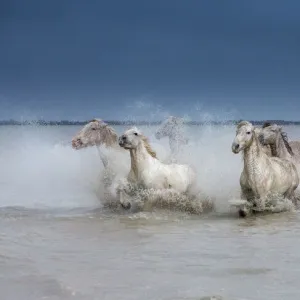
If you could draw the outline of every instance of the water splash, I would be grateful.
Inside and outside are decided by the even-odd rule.
[[[37,126],[13,127],[3,125],[0,129],[1,144],[0,149],[0,184],[2,197],[0,203],[0,207],[15,206],[30,208],[92,208],[101,207],[101,195],[103,191],[100,183],[101,173],[103,169],[95,148],[89,148],[78,151],[73,150],[66,142],[78,131],[80,127],[74,126],[49,127]],[[190,141],[180,158],[181,162],[191,164],[196,170],[198,174],[198,184],[204,194],[215,199],[215,209],[219,212],[229,211],[229,199],[239,198],[239,178],[242,167],[241,158],[231,153],[231,143],[235,134],[235,128],[231,126],[212,126],[208,124],[204,126],[187,126],[186,131]],[[154,134],[157,126],[140,126],[143,133],[149,137],[151,144],[156,151],[160,160],[167,160],[170,151],[167,139],[156,140]],[[128,126],[114,126],[119,134],[126,130]],[[116,156],[114,159],[117,163],[121,163]]]

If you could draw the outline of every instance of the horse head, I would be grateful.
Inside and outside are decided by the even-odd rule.
[[[160,139],[167,136],[172,137],[172,136],[178,129],[182,127],[183,123],[183,119],[178,117],[172,116],[171,116],[166,119],[157,130],[155,133],[155,137],[158,139]]]
[[[283,142],[286,149],[289,153],[290,155],[294,155],[293,151],[289,144],[288,139],[287,133],[282,130],[282,126],[276,125],[278,124],[265,123],[262,128],[260,135],[260,139],[263,145],[269,145],[274,148],[278,147],[277,143],[281,138]],[[277,152],[277,148],[276,151],[274,152]]]
[[[147,151],[152,157],[156,158],[156,154],[154,150],[151,147],[149,143],[147,138],[143,135],[139,129],[135,127],[132,128],[124,132],[124,134],[119,137],[119,145],[123,148],[129,150],[133,149],[137,149],[141,144],[145,147]]]
[[[103,144],[107,146],[111,146],[117,142],[117,135],[115,131],[110,127],[106,123],[99,119],[94,119],[89,122],[73,137],[72,142],[72,147],[77,150],[90,146],[95,146],[95,145],[99,146]]]
[[[234,140],[232,144],[232,152],[236,154],[248,147],[251,143],[253,138],[253,136],[255,133],[254,127],[250,122],[246,121],[241,121],[237,126],[236,135]]]

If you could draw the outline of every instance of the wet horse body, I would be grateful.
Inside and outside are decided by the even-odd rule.
[[[241,194],[241,198],[246,200],[256,208],[254,209],[264,210],[267,199],[275,195],[285,197],[291,200],[295,203],[295,191],[299,184],[299,177],[295,165],[289,160],[276,157],[269,157],[263,150],[256,133],[252,124],[246,121],[243,121],[238,124],[237,129],[236,136],[232,144],[232,151],[236,154],[243,150],[244,167],[240,177]],[[246,207],[238,212],[242,216],[246,216],[250,211]]]
[[[135,127],[126,131],[119,139],[120,146],[130,151],[131,168],[126,180],[127,182],[123,180],[123,182],[119,188],[120,193],[120,201],[124,207],[132,206],[127,202],[125,205],[122,191],[126,191],[126,185],[128,184],[145,189],[166,190],[172,190],[184,194],[188,194],[192,195],[196,187],[196,173],[190,166],[172,163],[173,164],[165,164],[159,161],[156,157],[156,153],[152,149],[148,142],[147,138]]]

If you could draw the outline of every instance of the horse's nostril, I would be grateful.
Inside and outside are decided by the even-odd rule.
[[[123,142],[124,141],[126,140],[126,136],[124,134],[122,137]]]
[[[78,139],[73,139],[72,142],[72,146],[73,148],[77,148],[81,146],[82,146],[83,143],[82,143],[81,139],[77,138]]]
[[[234,148],[235,148],[236,151],[239,147],[239,144],[236,144]]]

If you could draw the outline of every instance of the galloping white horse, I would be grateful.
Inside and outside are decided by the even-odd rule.
[[[282,129],[282,127],[276,124],[272,124],[267,122],[263,126],[260,132],[260,138],[261,142],[265,145],[269,145],[271,149],[272,156],[275,156],[280,158],[284,158],[290,160],[298,165],[300,162],[300,153],[297,152],[298,147],[295,147],[298,143],[296,140],[292,148],[288,139],[288,135]],[[294,148],[296,148],[296,152],[294,154]]]
[[[288,141],[288,137],[287,133],[282,130],[282,127],[275,124],[265,123],[262,128],[260,135],[260,141],[265,145],[270,146],[272,156],[286,159],[290,161],[295,164],[300,179],[300,154],[297,150],[299,150],[297,146],[298,146],[298,141],[294,145],[294,149],[293,149]],[[296,191],[297,195],[297,199],[299,200],[299,186]],[[295,148],[297,153],[293,153]]]
[[[104,171],[102,175],[102,181],[106,190],[110,188],[117,175],[123,176],[122,175],[127,173],[130,168],[130,161],[128,157],[127,151],[121,148],[118,143],[118,136],[114,129],[107,124],[103,121],[99,119],[94,119],[88,123],[73,137],[72,142],[72,147],[77,150],[82,149],[87,147],[96,146],[98,151],[99,155],[104,167]],[[122,163],[124,163],[124,170],[120,167],[120,163],[116,161],[116,155],[121,157]],[[108,152],[103,150],[102,146],[107,147]]]
[[[300,155],[300,141],[296,141],[298,140],[294,141],[289,141],[288,143],[292,151],[296,157],[297,161],[299,159]],[[263,125],[261,130],[264,131],[265,131],[265,128],[272,127],[272,129],[276,129],[272,126],[276,125],[280,128],[282,127],[275,124],[271,124],[270,122],[265,122]],[[286,140],[288,140],[286,133],[283,133],[285,137]]]
[[[294,204],[296,203],[295,198],[295,190],[299,184],[299,177],[295,166],[291,161],[274,157],[269,157],[263,150],[253,126],[250,122],[242,121],[237,126],[236,136],[232,144],[232,152],[236,154],[243,150],[244,167],[240,177],[241,194],[241,198],[253,205],[252,210],[257,208],[264,209],[264,206],[268,197],[273,196],[282,196],[292,200]],[[239,210],[239,215],[245,217],[249,211],[246,204],[244,208]]]
[[[172,157],[171,160],[172,162],[176,162],[178,156],[184,145],[188,144],[188,139],[184,137],[183,124],[183,119],[178,117],[170,116],[165,120],[157,130],[155,133],[155,138],[160,139],[164,137],[169,137],[169,144],[171,152]]]
[[[197,192],[196,173],[189,165],[172,164],[168,165],[161,162],[156,158],[156,153],[152,149],[148,142],[147,138],[135,127],[132,128],[126,131],[123,135],[119,137],[119,145],[130,152],[131,164],[131,168],[126,180],[121,183],[118,189],[120,196],[120,202],[124,208],[130,208],[131,206],[130,202],[124,200],[124,192],[126,192],[129,186],[133,184],[136,187],[145,189],[166,190],[167,189],[191,196],[195,196]]]

